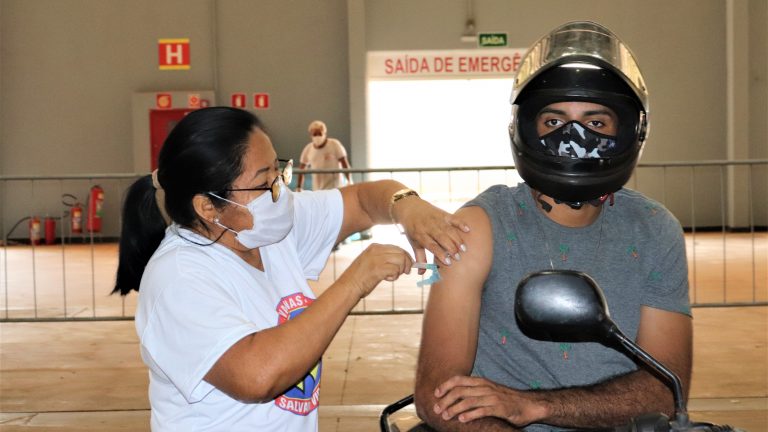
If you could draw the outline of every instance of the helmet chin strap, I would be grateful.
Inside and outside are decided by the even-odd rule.
[[[592,200],[586,201],[571,202],[559,200],[560,199],[553,198],[556,204],[565,204],[575,210],[579,210],[587,203],[588,203],[596,207],[603,205],[605,201],[609,201],[609,206],[613,206],[615,201],[614,193],[609,193]],[[542,207],[547,213],[551,212],[552,206],[541,198],[542,193],[538,192],[536,199]]]
[[[548,203],[545,201],[541,199],[542,193],[542,192],[537,191],[536,199],[541,206],[544,211],[548,213],[552,211],[552,206]]]

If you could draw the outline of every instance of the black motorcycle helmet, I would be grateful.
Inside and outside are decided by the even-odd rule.
[[[512,113],[509,130],[515,165],[521,177],[533,188],[559,201],[577,203],[593,200],[619,190],[629,179],[639,159],[648,131],[648,117],[647,90],[634,57],[627,47],[606,28],[592,22],[575,22],[561,26],[541,39],[528,50],[515,77],[511,99]],[[569,101],[590,102],[608,106],[618,117],[617,150],[611,157],[589,158],[576,158],[549,154],[543,150],[536,128],[535,121],[541,109],[552,103]]]

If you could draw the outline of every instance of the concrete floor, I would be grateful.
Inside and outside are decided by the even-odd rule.
[[[147,371],[139,356],[138,341],[131,321],[108,322],[0,323],[0,430],[8,432],[47,431],[148,431]],[[348,319],[325,355],[320,408],[320,431],[377,431],[377,418],[383,406],[411,393],[420,332],[421,315],[396,315],[392,316],[353,316]],[[695,334],[694,366],[690,408],[692,419],[732,424],[749,431],[768,431],[768,307],[746,307],[742,308],[700,308],[694,310]]]
[[[132,321],[0,322],[0,432],[148,431],[147,371],[140,358],[138,344]],[[378,415],[384,406],[411,393],[421,328],[421,314],[405,315],[359,315],[349,317],[324,356],[319,429],[323,432],[378,431]],[[693,420],[731,424],[753,432],[768,432],[768,306],[694,308],[694,368],[689,407]],[[32,305],[38,306],[37,316],[62,316],[65,308],[69,317],[132,315],[135,298],[122,299],[106,296],[114,271],[114,245],[99,245],[95,250],[99,265],[91,266],[83,262],[92,251],[70,248],[64,254],[52,249],[38,248],[36,269],[45,268],[47,272],[33,274],[37,289],[32,293],[16,288],[29,282],[27,251],[5,252],[6,274],[0,285],[4,292],[1,318],[29,316]],[[743,247],[715,252],[690,270],[699,288],[696,294],[701,301],[765,299],[766,268],[765,237],[761,237],[757,252],[758,268],[751,272],[726,266],[720,259],[743,264],[739,253],[753,254]],[[397,283],[379,287],[357,310],[417,309],[423,306],[425,291],[414,286],[419,278],[414,275]],[[365,246],[357,242],[342,247],[314,286],[319,292]],[[706,236],[688,237],[689,246],[697,244],[700,260],[709,247]],[[49,294],[46,287],[68,286],[67,295]],[[375,240],[382,243],[381,235],[374,233]],[[756,274],[757,284],[748,283]],[[55,263],[64,261],[58,271]]]

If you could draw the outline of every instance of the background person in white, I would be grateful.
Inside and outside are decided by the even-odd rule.
[[[307,285],[307,278],[317,279],[335,243],[352,232],[390,221],[389,212],[406,228],[418,261],[425,261],[424,244],[447,265],[462,246],[461,230],[468,230],[465,224],[412,194],[397,201],[393,196],[403,196],[403,185],[392,181],[366,183],[333,190],[293,194],[284,183],[290,172],[290,162],[278,159],[268,136],[264,132],[258,118],[246,111],[221,107],[193,111],[170,132],[159,156],[159,170],[136,181],[130,188],[124,205],[119,264],[115,292],[126,293],[140,288],[135,324],[140,341],[141,354],[150,371],[151,426],[153,431],[316,431],[322,362],[320,357],[354,305],[383,280],[393,280],[410,271],[413,260],[404,250],[392,245],[370,245],[318,299]]]
[[[305,146],[300,157],[300,169],[346,169],[350,167],[346,150],[339,140],[327,137],[327,128],[325,123],[319,120],[315,120],[309,124],[308,131],[312,141]],[[312,173],[312,190],[323,190],[341,187],[345,177],[347,185],[352,183],[351,173],[345,173],[343,178],[342,173]],[[298,174],[297,191],[303,190],[304,175]]]

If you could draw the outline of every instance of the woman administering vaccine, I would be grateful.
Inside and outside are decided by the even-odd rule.
[[[153,431],[206,430],[304,431],[317,429],[317,410],[322,363],[321,356],[353,307],[383,280],[392,281],[410,270],[414,261],[404,249],[390,245],[371,245],[316,299],[306,280],[318,278],[334,245],[351,234],[381,223],[401,223],[414,250],[416,261],[425,261],[425,246],[446,265],[459,257],[467,224],[420,199],[416,193],[393,181],[362,183],[327,191],[293,193],[287,188],[292,162],[279,159],[259,119],[247,111],[219,107],[198,110],[187,115],[170,133],[160,153],[158,170],[136,181],[129,189],[124,205],[120,255],[115,291],[125,295],[133,289],[140,290],[135,321],[143,359],[150,371],[151,426]]]

